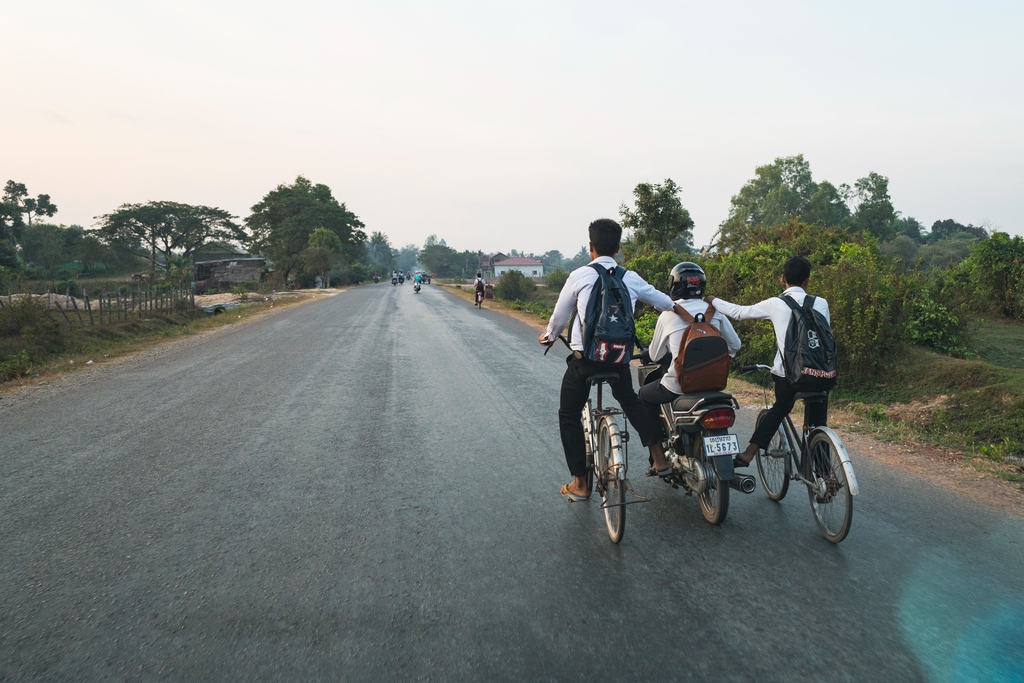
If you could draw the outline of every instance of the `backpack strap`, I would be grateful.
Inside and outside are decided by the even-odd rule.
[[[793,311],[799,311],[801,307],[796,303],[794,299],[787,295],[780,295],[779,298],[785,302],[791,309]]]
[[[681,317],[689,324],[693,324],[695,321],[695,317],[691,314],[682,306],[680,306],[682,313]]]
[[[807,295],[803,305],[803,309],[808,312],[811,312],[812,307],[816,299],[817,298],[813,296]]]

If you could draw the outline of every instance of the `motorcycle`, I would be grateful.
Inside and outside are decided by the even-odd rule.
[[[399,275],[398,280],[399,284],[404,285],[405,278],[403,275]]]
[[[421,286],[419,282],[418,282],[414,284],[414,290],[417,294],[420,292]]]
[[[393,276],[392,279],[392,283],[393,285],[397,285],[398,283],[398,278]]]
[[[738,435],[729,432],[735,421],[735,410],[739,410],[739,404],[731,394],[724,392],[697,392],[681,395],[672,402],[661,406],[661,414],[668,437],[665,457],[673,465],[673,472],[661,478],[674,488],[682,488],[690,495],[696,492],[704,518],[715,526],[725,520],[728,510],[730,488],[749,495],[755,488],[754,477],[734,472],[733,457],[740,453]],[[661,367],[657,363],[642,364],[638,371],[639,385],[643,385],[650,374]]]
[[[374,275],[373,278],[373,280],[375,284],[379,283],[380,278],[378,275]]]

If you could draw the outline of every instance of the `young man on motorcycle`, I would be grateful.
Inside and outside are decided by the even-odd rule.
[[[748,466],[759,450],[767,448],[773,436],[794,405],[796,391],[786,376],[783,359],[783,350],[786,344],[787,331],[793,314],[791,308],[779,297],[770,298],[750,306],[741,306],[709,295],[705,300],[715,306],[716,310],[735,320],[770,319],[773,325],[777,344],[777,351],[771,372],[774,380],[776,401],[757,426],[745,451],[735,459],[735,465],[742,467]],[[790,297],[798,305],[804,304],[811,270],[811,263],[803,256],[793,256],[785,262],[781,279],[786,288],[781,295]],[[805,419],[816,425],[823,426],[827,424],[827,400],[807,404]],[[823,297],[816,297],[812,308],[819,312],[830,322],[828,303]]]
[[[658,319],[652,340],[647,352],[652,360],[660,365],[660,369],[649,374],[638,395],[660,424],[660,405],[670,403],[682,393],[674,362],[684,332],[690,324],[681,317],[670,312],[663,312]],[[669,277],[669,296],[679,305],[686,309],[693,316],[706,313],[708,306],[702,299],[706,288],[706,275],[700,266],[691,262],[682,262],[673,267]],[[728,319],[717,311],[709,322],[719,331],[726,342],[730,356],[734,357],[741,346],[740,339]],[[671,467],[666,471],[659,471],[655,467],[655,473],[662,476],[671,472]]]
[[[585,440],[581,417],[582,410],[590,395],[589,376],[601,372],[619,372],[619,379],[611,384],[612,394],[640,436],[643,444],[649,448],[656,467],[661,471],[670,468],[662,447],[662,427],[640,401],[633,388],[632,374],[628,363],[616,367],[596,364],[585,359],[582,326],[591,292],[599,277],[597,271],[589,264],[573,271],[562,288],[546,331],[537,340],[544,346],[552,346],[569,322],[573,309],[577,313],[572,322],[571,341],[572,354],[566,358],[567,368],[561,384],[559,414],[560,433],[566,461],[574,481],[563,486],[560,493],[572,501],[584,501],[591,495],[587,480]],[[619,224],[609,219],[599,219],[589,225],[589,244],[591,263],[610,269],[617,267],[614,255],[619,252],[622,229]],[[629,292],[633,307],[638,299],[661,311],[675,311],[679,314],[682,309],[667,296],[650,285],[634,272],[626,271],[622,281]]]

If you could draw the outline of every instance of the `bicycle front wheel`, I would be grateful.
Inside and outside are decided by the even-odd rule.
[[[851,527],[853,510],[853,495],[845,474],[839,454],[840,444],[835,443],[831,434],[826,431],[817,431],[812,435],[808,447],[810,462],[810,478],[815,485],[808,485],[810,504],[817,524],[824,537],[832,543],[838,543],[845,539]]]
[[[602,507],[609,537],[614,543],[620,542],[624,534],[626,509],[624,483],[625,473],[621,437],[617,424],[610,416],[604,416],[601,420],[598,439],[597,476],[601,482]]]
[[[787,495],[790,479],[788,465],[793,453],[793,445],[788,438],[784,422],[774,434],[766,450],[758,450],[756,458],[758,472],[765,491],[769,498],[774,501],[780,501]],[[764,408],[758,415],[757,421],[758,425],[768,410]]]

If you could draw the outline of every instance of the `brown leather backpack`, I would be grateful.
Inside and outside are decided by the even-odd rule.
[[[716,310],[710,305],[705,313],[698,313],[696,318],[684,309],[683,319],[690,323],[683,334],[678,351],[674,360],[674,367],[683,393],[687,393],[724,390],[727,386],[731,363],[727,343],[720,333],[710,322]]]

